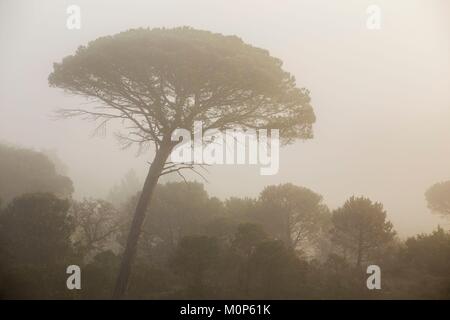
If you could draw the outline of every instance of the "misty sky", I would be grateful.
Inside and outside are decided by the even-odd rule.
[[[310,89],[317,120],[314,139],[281,149],[279,175],[261,177],[257,166],[224,166],[211,168],[206,187],[210,194],[223,198],[231,196],[256,196],[265,185],[290,182],[307,187],[323,195],[330,208],[336,208],[352,195],[364,195],[384,204],[389,216],[401,236],[430,231],[439,223],[445,226],[445,221],[430,213],[425,204],[424,192],[431,184],[450,179],[450,6],[449,0],[321,1],[227,1],[223,0],[159,1],[41,1],[0,0],[0,141],[34,149],[54,149],[69,168],[69,175],[74,182],[77,197],[89,196],[104,197],[130,168],[134,168],[143,179],[152,154],[136,157],[136,149],[122,151],[112,136],[114,128],[109,127],[105,136],[92,137],[94,124],[80,120],[52,120],[52,111],[61,107],[75,107],[84,101],[47,86],[47,79],[53,63],[74,52],[78,46],[98,37],[137,27],[170,27],[186,25],[229,35],[234,34],[253,45],[268,49],[271,54],[283,60],[285,69],[296,76],[298,85]],[[371,4],[379,4],[382,10],[382,27],[378,32],[366,29],[366,8]],[[66,25],[66,7],[74,3],[81,7],[82,30],[67,30]]]

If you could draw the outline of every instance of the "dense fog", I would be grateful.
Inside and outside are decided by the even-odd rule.
[[[69,259],[89,270],[90,284],[79,296],[57,286],[42,294],[44,298],[108,298],[119,287],[116,277],[129,284],[128,298],[449,298],[449,283],[450,170],[450,3],[444,0],[314,1],[134,1],[31,1],[3,0],[0,4],[0,211],[0,254],[4,254],[0,279],[21,279],[4,283],[0,297],[39,298],[28,268],[42,259],[50,263],[37,267],[57,275],[56,255],[64,266]],[[197,107],[197,99],[212,100],[219,94],[211,89],[216,81],[239,87],[229,96],[235,99],[243,90],[257,91],[275,106],[258,109],[254,118],[232,122],[243,127],[274,128],[280,122],[291,143],[280,146],[278,172],[272,175],[262,175],[258,164],[212,165],[200,173],[189,169],[164,175],[157,169],[151,124],[144,143],[133,143],[126,149],[117,132],[140,130],[141,120],[128,122],[127,116],[111,116],[107,123],[84,114],[69,118],[61,109],[93,108],[92,99],[121,111],[123,100],[138,101],[117,88],[117,78],[107,72],[123,61],[123,69],[139,73],[146,68],[145,54],[151,65],[158,59],[171,71],[146,89],[135,89],[132,77],[128,84],[154,108],[155,98],[141,90],[162,90],[167,106],[160,107],[167,121],[178,118],[169,111],[171,104],[183,110]],[[380,264],[388,270],[387,289],[374,296],[362,290],[350,271],[370,263]],[[144,215],[132,276],[119,270],[122,253],[133,234],[132,217],[140,212]],[[244,110],[228,101],[230,111],[215,111],[198,118],[215,124],[220,116],[227,121]],[[367,8],[375,3],[381,10],[379,30],[369,29]],[[162,174],[157,185],[141,192],[151,164]],[[69,5],[80,8],[80,28],[70,29],[67,24]],[[359,228],[369,236],[357,249],[347,244],[355,241],[351,229]],[[279,275],[267,280],[271,271],[256,267],[279,260],[270,270],[279,270]],[[164,121],[154,126],[163,141],[167,132]],[[279,68],[296,77],[292,85]],[[283,106],[276,119],[269,111]],[[395,272],[408,266],[404,279]],[[30,249],[29,244],[42,241],[42,247]],[[105,267],[104,282],[95,280]],[[230,54],[231,60],[221,60],[221,54]],[[363,229],[364,222],[378,227]],[[88,43],[106,35],[103,42]],[[145,48],[145,38],[153,45]],[[38,234],[50,236],[45,241]]]

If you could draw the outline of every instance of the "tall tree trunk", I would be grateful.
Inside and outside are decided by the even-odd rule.
[[[149,205],[160,175],[164,167],[165,163],[171,152],[173,147],[170,143],[163,143],[156,153],[154,160],[151,165],[135,210],[134,216],[130,228],[125,249],[122,258],[120,267],[113,294],[113,299],[121,299],[124,295],[127,289],[129,277],[131,272],[131,268],[137,249],[137,247],[142,225],[144,221],[146,210]]]

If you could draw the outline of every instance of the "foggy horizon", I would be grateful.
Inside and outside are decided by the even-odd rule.
[[[400,237],[431,231],[438,225],[448,226],[448,222],[427,209],[424,193],[434,183],[450,179],[450,68],[449,64],[450,42],[448,35],[450,6],[447,1],[396,1],[375,1],[383,8],[382,29],[372,32],[365,28],[366,8],[372,1],[353,1],[340,5],[327,1],[282,1],[276,4],[268,1],[254,1],[238,7],[229,2],[192,1],[188,3],[131,1],[127,2],[89,1],[76,1],[82,11],[81,30],[68,30],[65,25],[67,1],[1,1],[0,40],[2,44],[0,103],[3,116],[0,120],[0,142],[37,150],[55,150],[59,157],[68,167],[68,175],[74,182],[75,198],[92,197],[105,197],[130,169],[135,169],[143,183],[152,152],[136,157],[136,148],[122,151],[113,136],[116,128],[108,126],[105,133],[91,137],[96,125],[80,119],[53,120],[53,111],[59,108],[79,106],[85,101],[48,87],[47,79],[53,64],[99,36],[111,35],[134,28],[190,26],[199,29],[240,37],[245,42],[265,49],[284,62],[282,66],[296,77],[297,85],[309,89],[317,120],[313,127],[315,138],[280,148],[280,172],[273,176],[259,176],[258,166],[215,166],[211,168],[205,187],[209,194],[223,199],[234,196],[257,197],[265,186],[289,182],[309,188],[323,195],[326,204],[332,209],[339,207],[352,195],[362,195],[383,204]],[[174,174],[164,180],[181,181]],[[188,175],[189,179],[201,180],[194,175]]]

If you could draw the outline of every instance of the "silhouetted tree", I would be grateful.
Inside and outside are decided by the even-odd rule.
[[[297,88],[294,76],[282,69],[282,62],[278,59],[271,57],[267,51],[246,44],[236,36],[226,36],[184,27],[172,29],[137,29],[98,39],[80,47],[74,55],[64,58],[62,63],[55,63],[53,72],[49,77],[49,84],[100,103],[95,109],[65,110],[63,116],[88,115],[101,120],[100,127],[110,120],[117,119],[123,121],[129,129],[127,133],[119,135],[126,146],[135,142],[143,146],[153,143],[157,152],[152,162],[139,199],[131,226],[114,295],[115,299],[120,298],[126,290],[132,261],[135,254],[141,227],[149,203],[158,180],[161,175],[193,167],[189,165],[182,166],[166,165],[167,159],[178,141],[171,141],[172,132],[180,128],[192,128],[194,121],[202,121],[205,130],[233,128],[238,127],[246,129],[277,128],[285,143],[299,139],[307,139],[312,137],[312,125],[315,119],[307,90]]]
[[[6,259],[11,259],[18,263],[37,264],[43,264],[62,259],[71,247],[70,236],[74,226],[73,221],[68,214],[69,202],[66,200],[61,200],[50,194],[44,193],[37,193],[35,194],[26,194],[14,199],[3,212],[0,218],[0,223],[2,230],[0,235],[1,239],[0,243],[7,254]]]
[[[17,148],[0,144],[0,195],[5,205],[11,200],[16,197],[26,193],[43,192],[49,192],[63,198],[69,197],[74,192],[73,188],[72,181],[67,177],[61,175],[56,172],[54,164],[42,153],[31,150]]]
[[[442,216],[450,217],[450,180],[445,182],[437,183],[428,189],[425,194],[428,206],[432,211],[444,215]]]
[[[395,234],[392,223],[386,219],[386,213],[381,203],[373,203],[370,199],[362,197],[351,197],[342,207],[334,211],[332,217],[332,240],[335,244],[343,249],[344,258],[349,254],[354,256],[356,261],[356,266],[361,266],[362,262],[370,258],[376,251],[381,250],[394,239]]]
[[[114,207],[111,203],[100,199],[85,199],[82,201],[72,201],[70,209],[70,214],[73,219],[76,226],[72,239],[77,250],[81,251],[85,259],[90,259],[101,251],[112,250],[117,247],[115,239],[124,221],[124,219]]]
[[[256,245],[263,241],[268,239],[267,233],[263,230],[261,226],[257,224],[245,223],[239,225],[235,234],[234,241],[233,239],[232,245],[235,249],[243,253],[244,255],[249,256],[254,249]]]
[[[37,193],[35,194],[27,194],[14,198],[0,216],[0,284],[0,296],[11,298],[60,298],[64,296],[64,288],[65,269],[73,255],[72,245],[70,239],[74,226],[73,222],[68,214],[69,202],[46,193]]]
[[[268,231],[272,233],[278,238],[284,241],[289,248],[296,249],[300,244],[310,242],[317,238],[320,234],[321,228],[324,222],[328,217],[329,211],[327,207],[323,202],[322,196],[306,188],[293,185],[289,183],[280,185],[266,187],[261,193],[259,198],[260,202],[261,210],[260,214]]]
[[[443,230],[443,229],[439,227],[430,234],[422,234],[408,238],[405,242],[406,247],[404,250],[404,255],[409,264],[413,267],[431,274],[439,276],[446,276],[450,279],[450,233]]]

